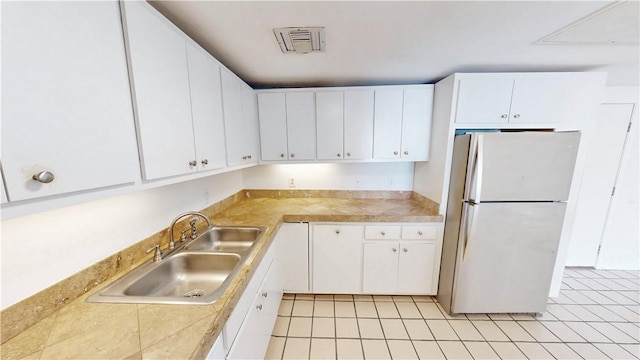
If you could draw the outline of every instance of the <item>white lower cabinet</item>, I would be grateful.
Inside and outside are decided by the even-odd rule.
[[[401,294],[427,294],[436,295],[438,286],[434,287],[434,282],[433,275],[438,272],[434,265],[440,262],[435,260],[436,248],[436,242],[414,243],[401,241],[398,252],[399,256],[398,265],[396,293]]]
[[[307,293],[310,291],[309,282],[309,223],[283,223],[276,235],[275,241],[278,247],[277,257],[282,284],[284,292],[299,293]]]
[[[223,334],[221,333],[216,340],[214,344],[206,357],[206,360],[225,360],[226,354],[225,348],[224,347],[224,343]]]
[[[363,225],[330,224],[313,224],[312,228],[313,244],[313,276],[313,293],[358,294],[362,292],[362,257]]]

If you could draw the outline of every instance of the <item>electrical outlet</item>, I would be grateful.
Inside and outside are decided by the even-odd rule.
[[[295,183],[295,179],[292,177],[291,176],[288,180],[288,184],[289,188],[294,188],[296,187]]]

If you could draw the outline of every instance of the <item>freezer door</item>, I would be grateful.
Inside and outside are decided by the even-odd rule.
[[[566,207],[566,203],[483,203],[478,205],[464,204],[456,266],[455,282],[451,309],[451,313],[542,313],[545,309]]]
[[[510,132],[508,133],[476,133],[472,135],[469,153],[469,173],[465,198],[476,203],[488,201],[564,201],[568,198],[581,132]]]

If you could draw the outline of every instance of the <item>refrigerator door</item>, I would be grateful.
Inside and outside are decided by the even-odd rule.
[[[494,203],[470,204],[464,203],[462,211],[462,219],[458,247],[451,313],[540,313],[545,311],[566,205],[565,203]]]
[[[477,203],[489,201],[564,201],[568,198],[581,132],[510,132],[508,133],[476,133],[471,135],[471,146],[469,152],[469,173],[465,195],[465,199]]]

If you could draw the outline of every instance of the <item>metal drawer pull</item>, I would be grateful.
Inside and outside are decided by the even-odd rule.
[[[403,250],[405,253],[409,251],[408,250],[407,248],[403,248]]]
[[[381,231],[381,234],[382,236],[386,235],[385,231]]]
[[[259,310],[262,310],[262,304],[258,305],[255,307]]]
[[[422,231],[418,231],[418,235],[421,235],[419,236],[423,235],[423,232]]]
[[[54,174],[48,171],[43,171],[36,174],[32,175],[32,179],[37,181],[41,183],[51,183],[54,179],[55,178]]]
[[[393,248],[393,250],[392,248],[393,252],[397,252],[397,248]]]
[[[263,292],[262,295],[263,297],[267,298],[268,296],[268,292]]]
[[[336,235],[337,234],[340,234],[340,230],[335,230]]]

